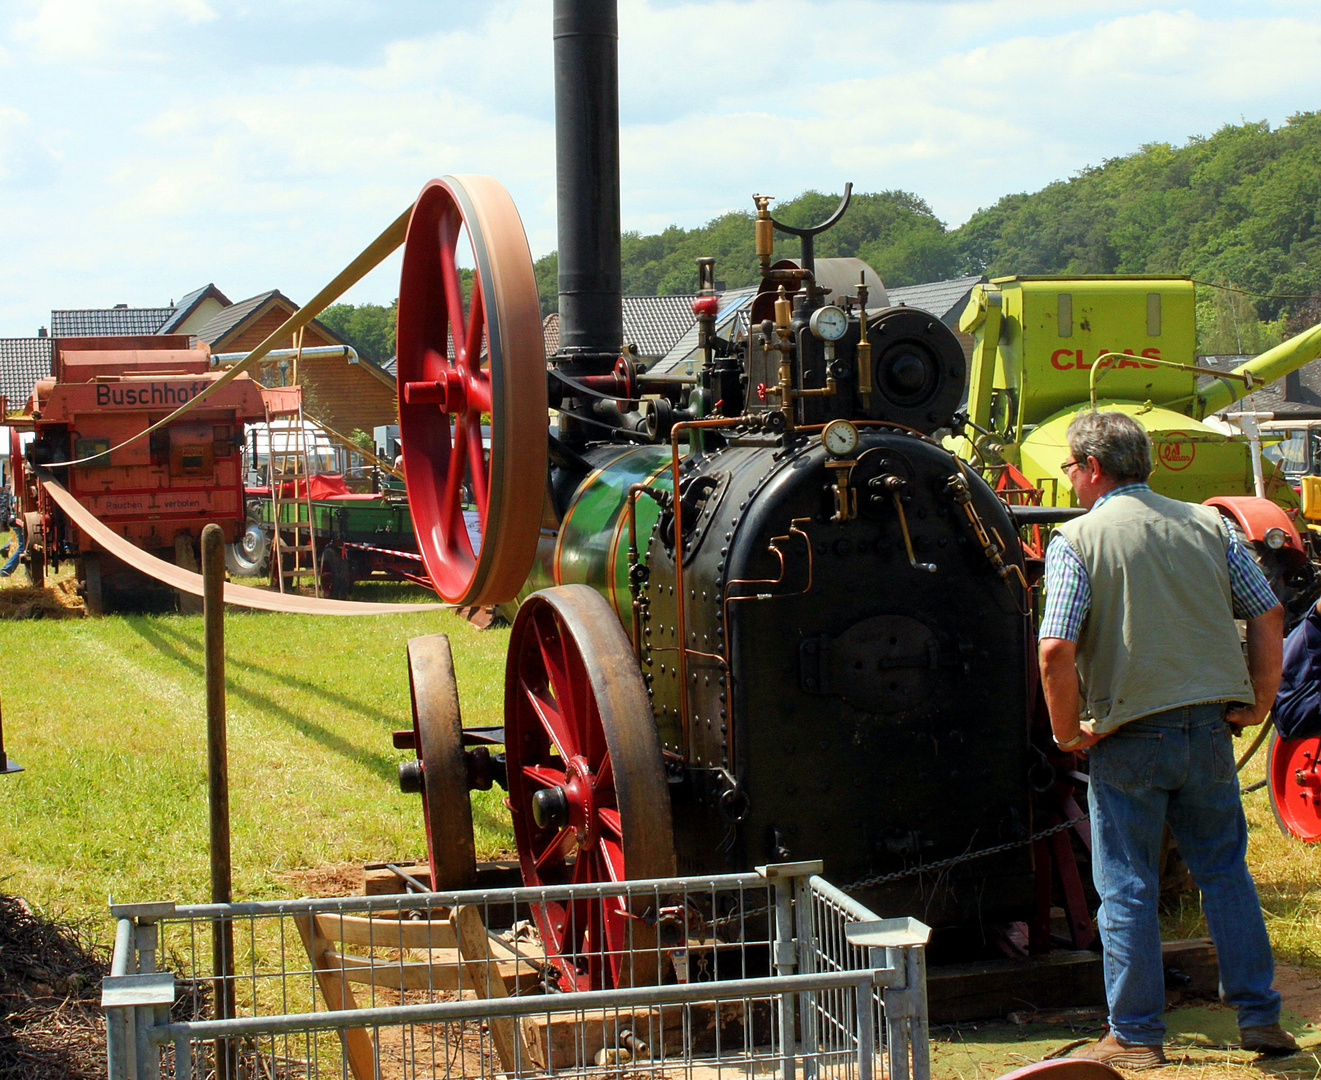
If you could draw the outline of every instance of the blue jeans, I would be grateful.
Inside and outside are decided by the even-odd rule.
[[[1158,913],[1160,852],[1164,824],[1168,822],[1179,850],[1202,894],[1203,911],[1218,954],[1221,1000],[1237,1008],[1240,1027],[1277,1023],[1281,996],[1272,989],[1273,958],[1257,893],[1245,861],[1247,837],[1230,734],[1219,703],[1179,707],[1129,722],[1091,748],[1089,796],[1094,882],[1103,903],[1097,915],[1104,953],[1104,977],[1112,1032],[1126,1042],[1151,1045],[1163,1042],[1165,994]]]

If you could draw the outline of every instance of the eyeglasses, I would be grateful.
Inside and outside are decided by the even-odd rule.
[[[1060,467],[1062,473],[1067,475],[1072,468],[1077,467],[1085,467],[1085,462],[1073,458],[1062,463]]]

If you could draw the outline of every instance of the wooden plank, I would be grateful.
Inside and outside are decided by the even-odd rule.
[[[457,940],[446,910],[442,915],[438,910],[430,920],[386,919],[328,914],[317,916],[319,934],[340,945],[354,945],[367,948],[435,950],[456,948]]]
[[[335,970],[326,968],[324,946],[319,944],[312,914],[300,913],[293,917],[308,954],[319,987],[330,1011],[357,1008],[357,1002],[349,985]],[[366,1028],[343,1029],[341,1036],[341,1046],[354,1080],[375,1080],[375,1052],[371,1035]]]
[[[464,971],[470,986],[479,997],[498,1001],[508,997],[505,981],[491,955],[489,936],[475,905],[459,905],[451,915],[459,945]],[[489,1018],[489,1031],[505,1072],[512,1074],[520,1073],[530,1059],[528,1049],[522,1038],[521,1030],[513,1017],[493,1017]]]
[[[453,991],[460,989],[460,975],[457,963],[447,965],[415,961],[383,961],[343,954],[328,950],[323,953],[327,968],[351,983],[377,986],[391,989]]]
[[[1101,955],[1090,951],[1061,951],[1028,960],[998,960],[930,968],[928,978],[928,998],[930,1023],[941,1024],[1002,1017],[1013,1011],[1105,1006]],[[1207,939],[1163,943],[1163,955],[1167,971],[1173,969],[1183,977],[1170,979],[1172,989],[1198,996],[1215,996],[1218,979],[1214,948]]]
[[[631,1030],[637,1039],[646,1044],[650,1061],[714,1053],[718,1047],[770,1046],[772,1031],[772,1011],[768,1000],[749,1001],[695,1002],[673,1006],[628,1008],[530,1016],[521,1025],[532,1062],[540,1068],[558,1070],[592,1065],[599,1050],[619,1047],[621,1031]],[[547,998],[547,1009],[553,1009],[554,997]]]

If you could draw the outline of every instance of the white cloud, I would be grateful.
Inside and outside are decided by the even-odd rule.
[[[510,187],[537,255],[556,246],[550,6],[545,0],[502,0],[465,13],[448,28],[414,33],[405,0],[353,0],[342,20],[312,19],[308,5],[293,5],[320,36],[271,49],[266,9],[229,0],[28,0],[8,26],[12,50],[0,101],[0,183],[6,184],[6,214],[0,217],[0,332],[30,332],[50,307],[128,302],[154,305],[212,279],[234,298],[277,286],[297,300],[307,299],[405,207],[428,178],[447,172],[490,172]],[[1030,190],[1150,141],[1182,141],[1243,117],[1278,121],[1321,100],[1321,3],[1134,0],[971,0],[941,4],[914,0],[620,0],[623,218],[625,227],[653,232],[673,223],[694,227],[768,189],[782,199],[811,189],[914,190],[952,225],[1011,191]],[[374,273],[349,299],[389,300],[397,286],[397,265]],[[358,33],[377,44],[358,50],[324,47],[333,36]],[[192,43],[221,45],[173,52],[186,30]],[[123,53],[148,48],[159,51],[146,64]],[[290,4],[268,0],[270,12],[288,14]]]
[[[196,24],[215,20],[217,14],[205,0],[28,0],[26,6],[32,14],[11,23],[10,34],[16,41],[30,46],[46,59],[90,58],[138,53],[152,36],[179,24]]]
[[[58,159],[41,141],[29,117],[21,110],[0,104],[0,190],[18,191],[49,186],[58,167]]]

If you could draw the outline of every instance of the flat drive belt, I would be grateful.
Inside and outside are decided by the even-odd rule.
[[[170,586],[194,595],[203,596],[203,576],[152,555],[115,533],[98,519],[58,482],[46,479],[43,483],[51,497],[77,527],[108,552],[132,567]],[[427,610],[452,609],[453,605],[440,603],[392,604],[344,601],[277,593],[256,588],[225,583],[223,596],[226,603],[249,608],[278,612],[340,616],[397,614]]]

